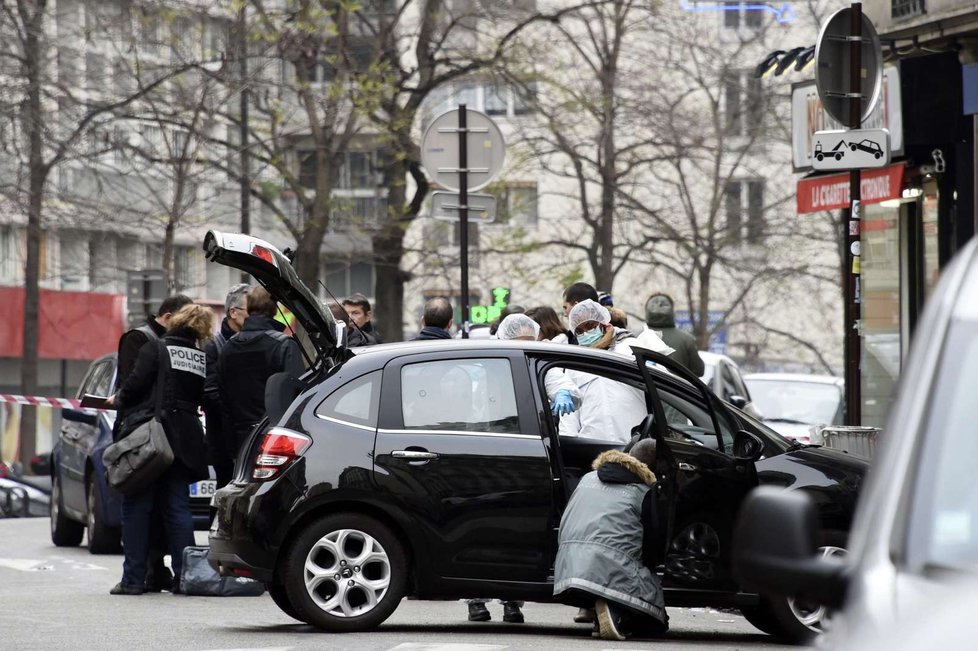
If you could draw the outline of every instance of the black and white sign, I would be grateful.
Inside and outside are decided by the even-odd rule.
[[[171,369],[190,372],[201,377],[206,377],[206,356],[204,352],[196,349],[185,347],[167,346],[167,350],[169,354]]]
[[[461,202],[459,193],[437,191],[432,193],[432,203],[431,216],[436,219],[448,221],[460,221]],[[496,199],[492,195],[477,193],[468,193],[468,222],[489,223],[494,222],[496,211]]]
[[[864,130],[843,130],[819,131],[814,134],[812,142],[812,165],[815,170],[847,170],[881,168],[887,166],[890,161],[889,134],[885,129],[866,129]]]

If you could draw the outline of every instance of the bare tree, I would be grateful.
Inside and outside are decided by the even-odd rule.
[[[79,93],[77,87],[62,82],[67,64],[63,49],[80,35],[65,32],[66,25],[55,26],[53,13],[46,0],[4,0],[0,5],[0,30],[4,37],[0,46],[0,61],[6,81],[0,92],[0,119],[5,127],[4,154],[17,156],[12,165],[17,172],[2,186],[4,198],[26,214],[25,298],[21,371],[21,392],[28,395],[36,394],[38,386],[38,368],[40,252],[49,180],[54,169],[63,162],[77,156],[83,140],[102,132],[114,114],[163,84],[175,71],[160,68],[142,89],[122,95],[105,92]],[[21,428],[21,451],[25,461],[33,454],[36,440],[35,419],[31,409],[23,413]]]

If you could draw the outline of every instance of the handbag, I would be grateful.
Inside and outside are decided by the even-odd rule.
[[[105,469],[105,477],[108,485],[123,495],[130,495],[142,491],[158,479],[170,466],[174,460],[174,455],[162,423],[162,399],[164,375],[168,364],[168,358],[165,352],[165,343],[160,341],[159,369],[156,386],[156,407],[154,416],[134,429],[128,436],[110,445],[104,450],[102,458]]]

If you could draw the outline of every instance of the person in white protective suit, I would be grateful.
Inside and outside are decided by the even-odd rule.
[[[559,417],[570,414],[578,409],[581,403],[581,392],[569,373],[561,369],[550,369],[545,378],[545,389],[553,415]],[[512,314],[507,316],[501,321],[497,330],[497,337],[502,340],[526,340],[537,341],[540,337],[540,326],[531,318],[523,314]]]
[[[632,428],[642,421],[648,413],[644,393],[640,390],[622,382],[580,371],[569,370],[568,374],[573,378],[582,395],[581,407],[574,413],[561,418],[559,432],[561,436],[576,436],[609,441],[624,445],[630,441]],[[570,329],[577,336],[578,345],[605,350],[630,358],[632,353],[629,345],[637,342],[628,330],[616,328],[610,324],[611,313],[603,306],[592,300],[588,299],[575,305],[570,311],[569,318]],[[660,342],[657,352],[668,354],[673,350]]]

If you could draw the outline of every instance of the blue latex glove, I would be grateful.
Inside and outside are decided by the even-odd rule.
[[[576,409],[571,393],[568,389],[559,389],[555,396],[552,407],[552,414],[558,417],[573,413]]]

